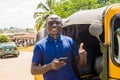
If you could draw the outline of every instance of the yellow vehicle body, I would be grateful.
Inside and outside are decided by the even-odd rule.
[[[112,20],[113,16],[120,13],[120,4],[114,4],[116,5],[111,5],[108,11],[105,16],[104,20],[105,32],[105,44],[108,44],[109,46],[109,61],[108,59],[109,63],[108,61],[109,65],[109,70],[108,68],[109,72],[109,78],[110,76],[109,80],[113,80],[120,79],[120,65],[119,67],[115,65],[111,59],[110,51],[111,47],[110,49],[111,45],[110,47],[111,43],[110,38],[111,36],[110,31],[111,27],[110,29],[111,24],[110,26],[111,18]],[[119,24],[120,24],[120,23],[119,22]]]
[[[120,22],[119,24],[120,18],[120,4],[118,3],[119,4],[114,4],[100,8],[91,10],[86,10],[78,12],[77,12],[73,14],[67,18],[66,19],[63,23],[63,31],[62,33],[68,36],[73,37],[73,39],[75,39],[78,44],[82,41],[78,41],[82,39],[83,39],[83,42],[87,44],[88,44],[85,48],[86,50],[88,46],[95,43],[95,45],[95,46],[92,47],[96,47],[96,40],[97,38],[102,40],[98,40],[97,42],[99,41],[99,43],[97,43],[97,46],[100,45],[100,47],[91,50],[94,52],[94,50],[100,48],[100,51],[98,50],[99,52],[95,53],[96,54],[100,52],[100,53],[100,57],[102,57],[102,60],[100,61],[102,65],[102,69],[97,75],[98,78],[99,76],[99,79],[94,79],[92,78],[97,76],[91,72],[88,72],[87,75],[82,75],[81,78],[83,77],[86,78],[81,80],[85,80],[116,80],[120,80],[120,56],[120,44],[119,40],[120,41],[119,37],[116,38],[116,36],[119,36],[118,34],[116,35],[116,30],[119,30],[120,32]],[[99,34],[100,38],[96,37],[95,42],[93,38],[89,33],[89,30],[86,30],[85,29],[88,29],[91,24],[93,24],[94,23],[98,24],[97,23],[102,25],[101,27],[103,30],[101,34],[100,35]],[[43,76],[41,75],[35,75],[34,78],[35,76],[34,80],[43,80]],[[82,32],[81,35],[79,31],[76,31],[79,29],[83,31],[85,31],[84,30],[87,32]],[[72,33],[68,34],[68,32],[65,31],[68,31]],[[118,26],[116,28],[116,22]],[[88,54],[90,53],[88,48]],[[92,37],[92,38],[89,39],[89,37]],[[91,75],[95,75],[95,76],[91,76]],[[97,32],[100,30],[98,29],[99,30],[95,32]],[[72,34],[73,32],[73,35],[69,35]],[[87,27],[87,28],[84,27],[88,26]],[[77,38],[75,37],[76,35],[77,37]],[[101,36],[102,33],[102,38]],[[118,57],[113,57],[116,56]],[[84,39],[85,37],[85,41]],[[116,47],[117,45],[117,49]],[[97,57],[99,57],[98,55]],[[73,31],[70,31],[71,30]],[[84,38],[81,38],[82,37]],[[81,39],[78,39],[79,38]],[[102,55],[101,54],[102,52]]]

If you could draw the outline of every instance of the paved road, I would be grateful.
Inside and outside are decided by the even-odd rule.
[[[17,57],[12,57],[11,59],[11,57],[4,59],[0,59],[0,80],[34,80],[33,77],[30,72],[30,67],[31,63],[32,53],[30,52],[21,52],[19,56]]]

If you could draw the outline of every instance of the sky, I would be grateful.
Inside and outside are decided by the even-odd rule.
[[[43,0],[0,0],[0,29],[8,28],[12,27],[23,28],[34,28],[35,23],[35,19],[33,19],[33,15],[36,10],[37,4],[42,1],[45,1]]]

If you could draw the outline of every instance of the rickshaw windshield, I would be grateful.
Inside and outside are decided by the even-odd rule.
[[[112,45],[113,49],[113,53],[111,54],[113,54],[113,58],[116,64],[117,63],[119,66],[120,64],[120,14],[118,14],[113,17],[114,18],[113,23],[113,30],[115,31],[112,31],[113,38],[112,39],[112,43],[113,41]]]
[[[117,38],[118,46],[118,52],[117,50],[118,54],[117,52],[118,56],[117,54],[117,60],[116,60],[119,64],[120,62],[120,27],[115,30],[116,34],[115,34]],[[114,43],[115,43],[115,42],[114,41]],[[116,52],[115,51],[115,53],[116,53]]]

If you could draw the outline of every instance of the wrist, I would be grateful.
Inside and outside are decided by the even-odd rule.
[[[50,71],[51,70],[52,70],[50,62],[49,64],[44,65],[45,71],[46,72]]]
[[[48,65],[47,63],[47,68],[50,70],[52,70],[52,64],[50,62]]]

